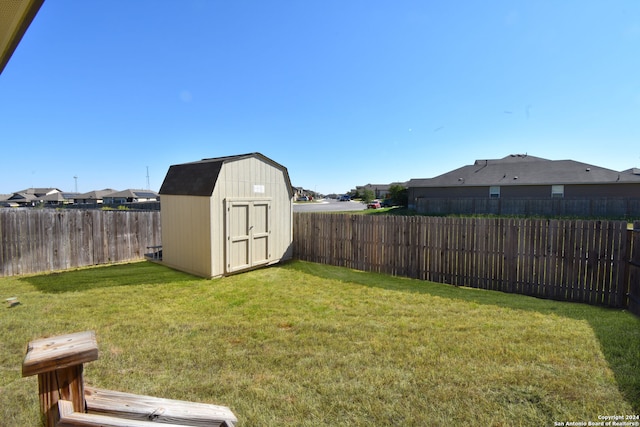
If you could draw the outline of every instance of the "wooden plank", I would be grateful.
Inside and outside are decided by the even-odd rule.
[[[408,217],[408,234],[409,240],[407,245],[408,259],[409,260],[408,267],[408,276],[415,279],[421,278],[420,269],[420,255],[421,249],[419,241],[420,237],[419,225],[416,217]]]
[[[412,237],[410,234],[410,217],[402,217],[398,224],[401,235],[401,239],[399,249],[399,275],[405,277],[410,277],[411,257],[411,252],[409,249]]]
[[[505,273],[506,285],[503,289],[503,291],[513,293],[516,287],[518,264],[517,249],[518,238],[519,232],[518,225],[514,219],[506,219],[504,238],[504,245]]]
[[[627,235],[632,232],[627,230],[627,225],[626,221],[616,221],[615,235],[612,241],[611,266],[612,294],[609,299],[609,306],[616,307],[627,307],[628,303],[627,298],[628,289],[627,284],[627,274],[624,273],[627,266],[627,262],[630,258]]]
[[[472,282],[473,270],[473,236],[470,218],[462,218],[460,223],[461,227],[461,235],[460,233],[461,243],[460,249],[461,257],[461,273],[462,285],[470,287]]]
[[[475,272],[474,266],[475,262],[474,255],[474,244],[475,246],[474,237],[475,237],[474,232],[473,221],[469,218],[464,218],[462,223],[463,227],[464,245],[462,249],[464,258],[464,265],[463,269],[464,273],[464,286],[471,286],[474,281]]]
[[[584,293],[584,298],[580,301],[593,304],[598,304],[597,297],[596,283],[597,279],[597,264],[599,237],[598,229],[600,222],[585,221],[587,228],[587,233],[588,239],[586,243],[586,266],[583,285]]]
[[[559,299],[566,300],[570,292],[571,283],[575,280],[576,270],[575,261],[576,249],[575,250],[576,242],[576,225],[575,221],[565,221],[562,223],[563,227],[563,247],[562,251],[563,255],[563,278],[561,286],[555,294],[554,299]]]
[[[561,245],[558,249],[559,264],[558,266],[560,270],[558,280],[555,287],[555,294],[554,299],[559,299],[563,300],[566,298],[567,290],[567,285],[570,279],[570,271],[571,267],[570,256],[573,249],[571,246],[574,238],[570,235],[571,231],[570,229],[572,225],[570,221],[558,221],[558,244]]]
[[[626,221],[615,221],[613,229],[614,236],[611,241],[610,266],[611,285],[608,306],[613,307],[627,307],[626,297],[628,292],[627,279],[625,272],[625,268],[630,255],[627,251],[627,234],[629,233]]]
[[[485,232],[486,234],[485,241],[486,239],[485,246],[487,251],[486,268],[487,280],[482,288],[487,289],[493,289],[497,288],[502,274],[500,264],[501,256],[498,252],[499,244],[501,235],[500,228],[500,221],[497,219],[487,220]]]
[[[80,364],[98,359],[98,347],[94,331],[86,331],[76,333],[62,335],[54,337],[34,340],[29,343],[22,367],[22,376],[24,377]]]
[[[419,270],[419,279],[423,280],[427,280],[428,259],[427,248],[427,244],[428,234],[427,224],[423,217],[417,217],[417,221],[419,234],[419,238],[418,242],[419,248]]]
[[[437,281],[438,273],[437,265],[439,258],[439,252],[437,246],[437,234],[438,230],[437,224],[434,218],[429,217],[425,219],[427,226],[427,236],[426,234],[427,242],[426,241],[427,248],[427,263],[426,279],[435,282]]]
[[[490,276],[490,272],[489,265],[490,255],[488,243],[488,229],[492,221],[488,219],[481,219],[476,223],[475,251],[475,255],[477,270],[477,275],[478,279],[475,287],[486,289]]]
[[[463,245],[463,231],[462,224],[463,218],[452,218],[451,221],[453,234],[452,235],[451,243],[452,251],[452,256],[451,273],[453,278],[452,283],[458,286],[464,286],[463,265],[463,253],[462,249]]]
[[[594,222],[586,220],[582,222],[584,226],[585,245],[583,257],[584,261],[584,267],[583,282],[581,283],[582,297],[578,302],[591,303],[591,302],[595,303],[595,292],[592,292],[592,287],[594,280],[594,271],[596,256],[596,248],[594,247],[595,237],[595,233]]]
[[[506,292],[508,291],[509,279],[506,264],[507,266],[506,253],[506,245],[505,247],[507,228],[508,224],[506,219],[498,219],[496,222],[496,226],[494,254],[494,258],[496,275],[496,279],[491,289]]]
[[[451,232],[451,226],[449,218],[442,218],[443,223],[441,229],[441,251],[442,255],[441,276],[441,282],[450,284],[452,283],[451,268],[451,250],[450,246]]]
[[[514,291],[527,295],[536,295],[533,291],[533,284],[535,281],[536,255],[536,228],[533,220],[521,219],[519,222],[519,237],[516,243],[517,251],[517,261],[519,265],[516,284],[519,285]]]
[[[55,423],[56,427],[146,427],[157,426],[157,423],[150,421],[132,420],[110,416],[91,414],[75,411],[72,402],[64,400],[59,400],[57,404],[59,420]],[[165,427],[182,427],[178,424],[161,424]]]
[[[545,271],[545,279],[543,287],[543,292],[542,296],[546,298],[552,298],[555,292],[554,290],[558,285],[561,279],[561,268],[559,268],[559,242],[560,236],[558,228],[558,220],[551,220],[546,223],[548,228],[547,233],[546,260]]]
[[[598,277],[598,297],[603,305],[609,306],[613,288],[615,287],[612,281],[611,270],[612,267],[611,256],[613,249],[613,241],[615,237],[615,221],[605,221],[602,226],[601,235],[599,262]]]
[[[633,225],[633,230],[629,232],[626,240],[627,244],[628,263],[626,267],[627,268],[627,272],[626,276],[628,289],[628,306],[630,311],[640,317],[640,221],[635,221]]]
[[[156,423],[174,423],[179,425],[198,426],[206,426],[219,425],[226,421],[234,423],[238,421],[236,417],[228,407],[217,405],[168,399],[101,389],[86,386],[85,391],[86,404],[89,413],[119,417],[129,420],[152,421]]]
[[[535,226],[535,233],[536,237],[535,252],[536,263],[535,268],[535,279],[532,284],[532,295],[539,297],[544,296],[546,261],[547,263],[547,247],[548,231],[549,229],[547,220],[536,219],[534,222]]]

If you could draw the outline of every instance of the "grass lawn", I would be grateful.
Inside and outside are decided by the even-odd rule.
[[[108,266],[52,274],[0,279],[0,299],[17,296],[21,305],[0,308],[0,424],[4,426],[38,426],[39,412],[36,377],[21,378],[21,362],[30,339],[86,330],[96,331],[101,358],[86,365],[85,378],[90,385],[117,390],[226,405],[239,417],[239,426],[397,425],[420,426],[552,426],[555,422],[598,421],[598,416],[640,414],[640,319],[623,311],[443,285],[297,261],[221,279],[204,280],[148,262]]]

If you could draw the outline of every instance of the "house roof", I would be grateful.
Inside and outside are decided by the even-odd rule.
[[[127,189],[120,191],[108,193],[103,195],[103,198],[145,198],[149,199],[153,198],[157,198],[158,194],[150,190]]]
[[[32,193],[20,192],[16,192],[11,195],[7,200],[10,201],[30,202],[35,201],[37,200],[37,196]]]
[[[101,200],[106,195],[116,192],[116,190],[112,189],[105,189],[101,190],[96,190],[85,193],[80,194],[76,197],[77,199],[88,200]]]
[[[60,192],[55,192],[57,193],[52,193],[41,197],[37,200],[52,202],[56,201],[59,202],[63,202],[69,200],[74,200],[77,198],[78,194],[79,193]]]
[[[35,188],[31,187],[33,188],[29,188],[15,192],[17,193],[34,195],[38,197],[61,192],[61,190],[57,188]]]
[[[384,190],[389,190],[391,186],[395,185],[406,186],[408,182],[391,182],[393,183],[385,184],[371,184],[369,183],[365,185],[360,186],[356,186],[356,189],[364,188],[367,189],[374,189],[383,191]]]
[[[1,74],[25,33],[44,1],[45,0],[24,0],[20,1],[12,0],[0,0],[0,72]]]
[[[287,169],[282,165],[259,153],[255,152],[246,154],[214,158],[209,158],[199,161],[175,165],[170,166],[159,192],[159,194],[204,196],[208,197],[212,195],[222,166],[226,163],[249,158],[257,158],[268,163],[284,172],[285,179],[289,194],[293,194],[292,188]]]
[[[469,186],[499,186],[524,185],[587,184],[640,183],[640,175],[633,173],[633,169],[621,172],[571,160],[550,160],[527,155],[515,154],[499,159],[477,160],[471,165],[464,166],[447,173],[428,179],[412,179],[409,183],[409,187],[448,187],[464,185]]]

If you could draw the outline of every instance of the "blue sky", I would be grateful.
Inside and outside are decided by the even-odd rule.
[[[166,0],[46,0],[0,77],[0,138],[1,142],[0,193],[9,193],[33,186],[83,192],[106,188],[147,188],[147,169],[150,189],[158,190],[170,165],[214,157],[258,151],[287,167],[293,184],[324,193],[343,193],[358,185],[433,177],[477,160],[523,153],[554,160],[571,159],[617,170],[640,167],[640,1],[587,1],[581,0],[479,1],[275,0],[268,1]]]

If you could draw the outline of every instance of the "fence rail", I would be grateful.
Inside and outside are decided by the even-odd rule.
[[[60,270],[84,266],[142,259],[148,246],[159,245],[161,240],[160,225],[160,212],[103,211],[99,210],[6,209],[0,209],[0,277]]]
[[[309,261],[457,285],[614,307],[627,307],[629,296],[628,262],[632,245],[626,221],[452,218],[351,215],[306,213],[294,215],[294,249],[296,258]]]

